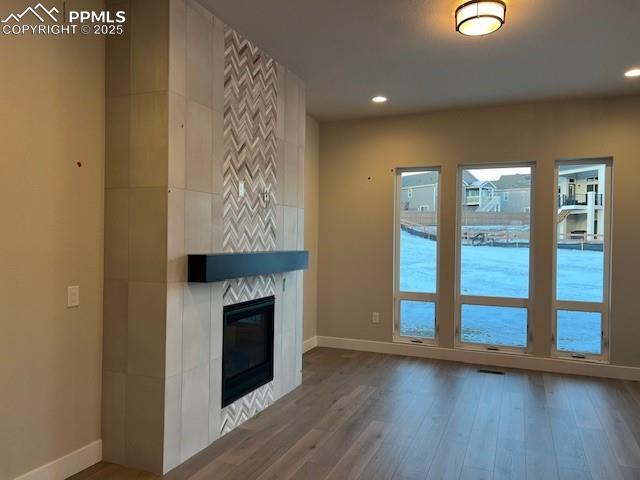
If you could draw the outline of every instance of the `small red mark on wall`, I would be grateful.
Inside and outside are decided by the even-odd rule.
[[[76,163],[76,164],[79,168],[82,167],[82,163],[79,161],[77,162]]]

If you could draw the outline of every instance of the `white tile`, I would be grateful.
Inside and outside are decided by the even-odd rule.
[[[306,138],[306,90],[305,85],[303,81],[299,79],[299,84],[298,82],[299,89],[298,112],[298,144],[300,147],[304,147]]]
[[[208,107],[212,106],[213,66],[213,60],[211,51],[213,30],[212,16],[194,1],[189,1],[187,5],[186,30],[186,89],[188,98]]]
[[[184,287],[183,283],[167,283],[167,308],[166,331],[166,369],[165,374],[167,377],[176,375],[182,372],[183,311],[184,305],[183,299],[184,295]]]
[[[223,22],[214,17],[212,55],[213,53],[213,94],[212,105],[214,110],[223,111],[224,109],[224,67],[225,61],[224,56],[225,26]]]
[[[168,95],[166,91],[134,95],[131,98],[130,138],[129,183],[131,187],[156,187],[167,186],[168,180]]]
[[[129,150],[130,120],[130,105],[131,97],[127,95],[107,99],[106,104],[105,149],[105,184],[106,188],[113,188],[117,187],[124,188],[128,187],[129,183]]]
[[[212,137],[212,192],[214,193],[223,194],[223,176],[224,148],[224,122],[222,110],[218,110],[214,109],[212,112],[212,124],[213,128]]]
[[[104,279],[103,322],[103,370],[106,372],[115,372],[126,373],[127,365],[128,296],[128,282],[125,280],[118,280]]]
[[[186,15],[187,9],[185,0],[170,0],[170,32],[169,55],[169,87],[171,91],[178,93],[183,96],[186,96]]]
[[[280,205],[276,206],[276,250],[284,250],[285,241],[284,240],[285,224],[284,219],[284,211],[285,207]]]
[[[129,279],[133,281],[148,282],[166,282],[167,262],[167,206],[168,198],[166,186],[157,188],[134,188],[129,190]]]
[[[298,184],[299,180],[298,176],[299,164],[299,154],[297,146],[289,142],[285,142],[285,160],[284,187],[284,204],[292,207],[297,206],[298,200]]]
[[[285,103],[285,141],[298,145],[299,135],[299,102],[300,98],[299,89],[299,79],[291,72],[286,70],[285,83],[286,94]]]
[[[296,387],[301,384],[302,378],[302,354],[303,332],[303,313],[304,305],[303,301],[304,281],[304,276],[302,270],[294,273],[296,277],[296,316],[294,320],[294,358],[295,362],[294,379],[295,380],[294,387]]]
[[[185,183],[186,127],[186,100],[184,96],[171,92],[169,95],[169,133],[168,186],[178,188],[185,188]]]
[[[297,186],[297,191],[296,206],[299,208],[304,208],[304,189],[305,181],[304,164],[305,150],[304,146],[299,146],[298,149],[297,176],[296,184]]]
[[[283,293],[283,332],[294,331],[297,313],[297,285],[296,272],[289,272],[284,274],[284,278],[286,279],[286,287]]]
[[[185,245],[185,191],[177,188],[170,188],[168,194],[167,235],[167,282],[182,282],[186,281],[187,271],[187,261]]]
[[[136,0],[131,3],[131,16],[127,20],[131,23],[126,27],[131,29],[131,93],[140,93],[166,90],[168,86],[169,60],[169,9],[167,3],[154,0]]]
[[[286,84],[286,73],[285,69],[281,64],[277,64],[277,113],[276,136],[278,140],[284,141],[285,135],[285,128]]]
[[[126,381],[126,374],[103,371],[102,406],[102,418],[103,459],[106,461],[121,463],[125,462],[125,435]]]
[[[182,374],[166,377],[165,386],[164,430],[164,448],[163,471],[166,472],[180,464],[181,448],[180,449],[181,433],[181,421],[182,411],[181,407],[182,385]]]
[[[210,359],[221,358],[222,356],[223,324],[223,282],[217,282],[212,284],[211,285],[211,330]]]
[[[277,399],[282,395],[282,373],[283,369],[282,358],[282,343],[283,321],[283,274],[277,274],[275,277],[275,294],[274,317],[274,389]]]
[[[183,462],[207,446],[209,441],[209,361],[204,365],[183,373],[181,416],[181,451],[180,460]]]
[[[276,166],[276,202],[278,205],[282,205],[286,204],[285,191],[286,176],[285,175],[285,143],[283,139],[277,139]]]
[[[204,284],[186,283],[184,287],[183,335],[182,360],[182,367],[184,372],[203,365],[208,365],[209,360],[211,317],[211,292],[209,284]]]
[[[304,209],[298,207],[297,212],[297,233],[296,250],[304,250]]]
[[[186,111],[186,132],[185,136],[186,140],[185,181],[187,190],[192,190],[210,193],[212,188],[212,137],[213,133],[212,120],[212,110],[192,100],[187,100]]]
[[[129,192],[126,188],[105,189],[105,207],[104,246],[105,278],[127,280],[129,275]]]
[[[283,207],[284,217],[284,237],[283,250],[295,250],[297,247],[297,237],[298,209],[292,207],[287,206]]]
[[[220,436],[221,418],[221,400],[222,378],[222,361],[220,356],[211,360],[210,365],[210,375],[209,386],[210,390],[209,401],[209,443],[213,442]]]
[[[212,229],[211,221],[212,215],[212,195],[210,194],[192,191],[187,191],[185,195],[185,248],[187,254],[211,253]]]
[[[127,370],[129,374],[160,378],[164,377],[165,367],[165,350],[166,290],[166,283],[129,282],[128,297],[128,343],[127,347],[128,357]]]
[[[223,230],[224,226],[223,217],[223,197],[219,194],[211,194],[212,202],[212,218],[211,220],[212,232],[211,253],[223,251],[223,237],[224,233]]]
[[[128,374],[127,378],[126,391],[126,425],[125,429],[126,445],[126,464],[132,467],[150,471],[159,471],[163,468],[164,410],[165,379],[134,375]]]

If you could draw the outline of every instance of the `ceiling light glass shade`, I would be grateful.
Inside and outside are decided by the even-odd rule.
[[[387,98],[383,96],[376,96],[372,98],[371,101],[375,103],[383,103],[387,101]]]
[[[635,78],[640,77],[640,68],[633,68],[625,72],[625,76],[628,78]]]
[[[456,30],[464,35],[473,36],[487,35],[499,29],[505,23],[506,5],[504,2],[495,0],[489,1],[475,0],[461,5],[456,11],[455,17],[456,21]]]

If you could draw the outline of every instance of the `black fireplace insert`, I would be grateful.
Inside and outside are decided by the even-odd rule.
[[[274,296],[264,298],[224,307],[223,318],[222,396],[222,407],[226,406],[272,380],[273,376],[274,304]]]

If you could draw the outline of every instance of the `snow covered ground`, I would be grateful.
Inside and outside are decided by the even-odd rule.
[[[521,298],[528,296],[529,249],[482,246],[462,246],[462,293],[466,295],[509,297]],[[526,346],[526,310],[501,307],[484,307],[468,305],[462,308],[462,337],[464,341],[510,346]],[[603,280],[603,252],[558,249],[558,300],[590,301],[602,302]],[[436,242],[403,231],[401,235],[400,290],[407,292],[435,292],[436,274],[434,267],[436,256]],[[560,312],[558,327],[558,347],[563,350],[587,353],[600,353],[600,314],[587,314],[579,312]],[[433,337],[435,312],[433,306],[418,302],[405,302],[401,303],[401,334],[408,336]]]

